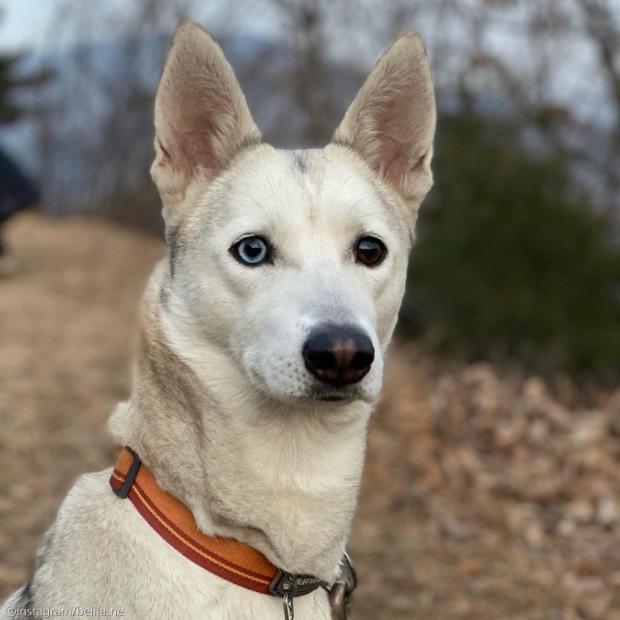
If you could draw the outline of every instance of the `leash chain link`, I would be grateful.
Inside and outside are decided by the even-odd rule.
[[[285,593],[283,597],[282,597],[284,613],[285,620],[294,620],[294,601],[293,596],[289,593]]]

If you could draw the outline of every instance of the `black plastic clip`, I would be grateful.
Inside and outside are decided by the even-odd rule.
[[[269,591],[274,595],[281,597],[287,596],[291,597],[300,596],[307,594],[326,584],[321,579],[308,575],[295,575],[279,570],[273,579],[269,587]]]
[[[116,489],[113,489],[115,494],[120,498],[127,498],[128,495],[137,475],[141,462],[140,458],[136,452],[127,446],[126,449],[131,453],[133,460],[128,471],[120,488]]]

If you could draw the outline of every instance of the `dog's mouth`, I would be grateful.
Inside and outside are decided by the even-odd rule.
[[[335,403],[347,404],[356,401],[367,401],[367,397],[363,391],[357,387],[352,387],[336,390],[329,390],[313,389],[305,398],[311,401],[326,403]]]
[[[347,402],[351,400],[351,398],[349,398],[343,395],[329,395],[325,396],[321,396],[317,398],[319,400],[323,402]]]

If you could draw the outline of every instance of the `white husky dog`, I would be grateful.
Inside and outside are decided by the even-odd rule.
[[[424,45],[416,34],[403,35],[383,54],[346,114],[329,145],[322,149],[284,151],[263,143],[237,81],[219,46],[195,23],[179,26],[166,62],[155,102],[155,158],[151,172],[162,199],[169,255],[156,268],[145,293],[141,317],[141,342],[131,396],[111,416],[110,427],[119,444],[133,448],[159,488],[188,509],[203,539],[235,538],[289,576],[308,575],[328,585],[297,597],[262,594],[204,568],[177,550],[128,500],[117,497],[108,484],[111,470],[81,476],[65,499],[37,557],[31,580],[5,603],[0,616],[69,615],[72,610],[142,619],[275,620],[326,620],[332,617],[328,591],[338,576],[360,485],[368,419],[380,391],[384,355],[392,334],[403,295],[417,209],[433,182],[430,167],[436,114],[431,77]]]

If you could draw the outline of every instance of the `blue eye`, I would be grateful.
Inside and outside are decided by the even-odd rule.
[[[271,253],[270,248],[265,239],[257,236],[251,236],[242,239],[231,248],[231,252],[236,259],[243,264],[254,267],[270,261],[271,257]]]

